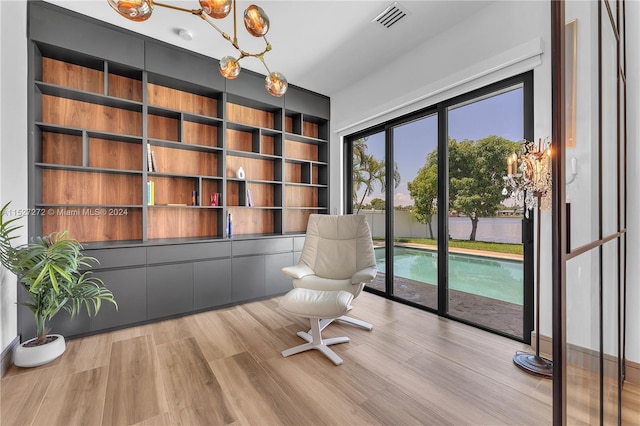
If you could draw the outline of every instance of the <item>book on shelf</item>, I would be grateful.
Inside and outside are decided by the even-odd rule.
[[[246,204],[248,207],[252,207],[254,205],[253,202],[252,194],[251,189],[247,189],[246,194]]]
[[[147,144],[147,168],[149,172],[153,172],[153,166],[151,150],[151,146],[148,142]]]
[[[155,153],[151,148],[151,144],[147,143],[147,168],[149,172],[156,172],[158,171]]]
[[[155,185],[154,181],[148,181],[147,184],[147,204],[150,205],[155,205]]]
[[[154,172],[158,172],[157,162],[156,159],[155,151],[152,150],[151,153],[151,159],[152,171]]]

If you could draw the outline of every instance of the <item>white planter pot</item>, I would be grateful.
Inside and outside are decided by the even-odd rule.
[[[21,367],[36,367],[50,362],[54,360],[64,353],[66,347],[63,335],[53,334],[49,337],[57,337],[56,339],[43,345],[30,347],[24,346],[35,339],[31,339],[19,345],[16,349],[14,355],[14,365]]]

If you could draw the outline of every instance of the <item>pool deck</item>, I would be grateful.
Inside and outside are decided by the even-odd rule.
[[[449,247],[449,253],[465,254],[477,256],[489,257],[501,259],[523,261],[523,255],[487,251],[470,249],[456,248]],[[424,249],[435,251],[438,250],[437,246],[421,244],[396,242],[393,246],[413,248]],[[386,243],[379,241],[374,241],[374,247],[384,247]]]
[[[453,317],[476,323],[503,333],[516,336],[521,338],[523,334],[523,305],[518,305],[460,291],[450,290],[449,305],[449,314]],[[435,309],[437,305],[437,286],[401,277],[395,276],[394,281],[394,295],[405,300]],[[450,253],[460,253],[497,258],[508,260],[522,260],[522,256],[509,254],[463,249],[457,249],[451,248]],[[374,281],[366,286],[381,291],[385,290],[385,273],[378,273]],[[437,250],[436,246],[406,243],[395,243],[399,246],[424,249]],[[384,243],[374,241],[374,246],[383,247]]]

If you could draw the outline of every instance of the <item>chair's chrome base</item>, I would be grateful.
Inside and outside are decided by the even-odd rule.
[[[344,315],[337,318],[325,319],[320,319],[320,331],[322,331],[330,324],[334,321],[339,321],[362,328],[370,332],[373,328],[373,325],[369,323],[362,320],[347,316],[348,315]],[[307,336],[311,335],[312,329],[307,332],[299,332],[298,335],[309,342],[310,337],[304,337],[301,333]]]
[[[328,358],[336,365],[342,364],[343,360],[332,350],[327,346],[335,344],[350,342],[349,337],[338,337],[326,339],[322,338],[321,333],[322,329],[320,325],[321,320],[316,318],[310,318],[311,330],[307,333],[302,331],[297,333],[302,338],[307,341],[307,343],[282,351],[282,355],[285,357],[309,350],[314,349],[318,350]]]

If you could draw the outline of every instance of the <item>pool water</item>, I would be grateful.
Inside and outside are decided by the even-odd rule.
[[[522,261],[500,259],[489,257],[449,253],[449,289],[478,295],[519,305],[523,304],[523,265]],[[401,247],[394,247],[394,275],[436,286],[438,281],[437,260],[437,252],[432,250]],[[384,248],[375,248],[378,272],[385,273]]]

